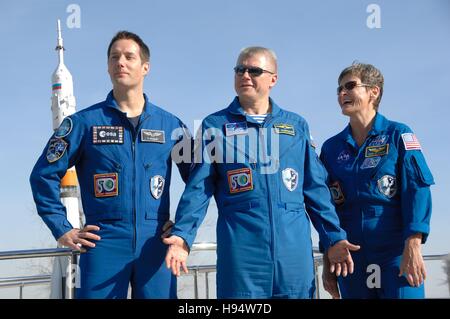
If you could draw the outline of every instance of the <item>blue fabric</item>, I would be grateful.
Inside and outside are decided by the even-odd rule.
[[[431,214],[431,198],[430,185],[435,183],[420,149],[406,149],[402,134],[412,134],[412,130],[404,124],[391,121],[378,113],[375,118],[373,126],[364,144],[358,147],[352,136],[350,124],[340,133],[326,141],[322,148],[320,157],[329,174],[328,185],[336,190],[337,183],[342,193],[340,197],[335,190],[336,208],[342,227],[346,230],[350,243],[361,245],[361,251],[352,253],[358,271],[347,279],[342,279],[340,282],[344,297],[363,298],[369,295],[381,297],[403,295],[397,290],[404,286],[406,280],[399,280],[397,277],[405,240],[412,234],[422,233],[423,244],[428,237]],[[366,281],[368,274],[365,269],[372,264],[380,265],[383,280],[381,290],[367,292]],[[381,265],[391,265],[384,269]],[[385,291],[397,291],[388,294]],[[390,271],[393,266],[396,271]]]
[[[325,248],[346,237],[344,232],[339,226],[337,217],[326,182],[326,172],[312,146],[307,123],[300,115],[283,110],[271,99],[272,112],[261,125],[244,113],[237,97],[229,107],[206,117],[202,124],[202,146],[197,148],[195,155],[204,154],[203,159],[195,164],[177,210],[175,226],[172,233],[182,237],[190,247],[195,238],[198,229],[205,216],[210,198],[214,195],[218,210],[217,233],[217,298],[268,298],[273,297],[296,298],[312,298],[315,290],[312,246],[310,234],[310,220],[315,227]],[[290,189],[283,183],[282,171],[297,172],[297,186]],[[248,176],[239,181],[232,178],[235,172],[251,172],[252,184],[248,184]],[[216,152],[207,152],[215,146]],[[278,125],[278,134],[274,129]],[[235,127],[227,131],[227,127]]]
[[[120,111],[111,91],[105,101],[80,111],[70,116],[73,126],[70,134],[62,139],[69,145],[61,158],[51,163],[47,159],[47,146],[38,160],[30,176],[30,181],[38,213],[50,229],[56,240],[72,228],[66,217],[66,210],[59,198],[60,181],[68,168],[75,165],[79,183],[86,224],[99,225],[101,238],[96,247],[81,257],[82,273],[88,277],[81,277],[83,285],[79,294],[86,297],[123,297],[133,276],[135,287],[154,283],[153,289],[163,291],[159,294],[138,293],[138,296],[151,296],[165,298],[176,296],[176,290],[169,271],[163,266],[165,248],[159,237],[162,224],[168,220],[170,215],[169,194],[172,164],[171,150],[181,142],[190,141],[191,137],[183,123],[173,115],[150,103],[145,95],[145,106],[136,130],[132,125],[124,113]],[[95,126],[114,126],[123,128],[123,144],[94,144],[93,130]],[[96,186],[94,182],[94,174],[117,174],[116,186],[118,190],[116,196],[96,197]],[[141,135],[142,130],[163,131],[165,136],[164,143],[143,141]],[[158,175],[165,179],[163,191],[159,198],[152,195],[150,182],[153,177]],[[188,149],[188,162],[176,163],[184,181],[187,180],[191,166],[190,159],[192,150]],[[100,286],[103,292],[87,291]],[[119,269],[124,276],[119,279]],[[158,280],[159,276],[165,280]]]

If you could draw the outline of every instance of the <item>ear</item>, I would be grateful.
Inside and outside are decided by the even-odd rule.
[[[377,86],[375,86],[370,88],[370,96],[371,100],[375,101],[378,97],[380,93],[380,88]]]
[[[272,76],[271,74],[271,80],[269,86],[270,89],[274,87],[276,84],[278,79],[278,75],[277,74],[273,74]]]
[[[145,76],[149,73],[150,69],[150,62],[144,62],[142,66],[142,71],[144,76]]]

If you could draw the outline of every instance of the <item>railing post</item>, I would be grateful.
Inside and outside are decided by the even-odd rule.
[[[315,283],[316,287],[315,294],[316,299],[320,299],[320,294],[319,290],[320,286],[318,270],[318,263],[315,259],[314,261],[314,265],[315,279]]]
[[[67,298],[68,299],[75,299],[76,297],[76,285],[78,284],[77,280],[78,272],[77,274],[78,268],[78,259],[76,254],[72,251],[69,262],[69,270],[70,270],[67,274],[66,280]]]
[[[24,285],[22,283],[19,288],[19,299],[23,299],[23,289]]]
[[[208,276],[209,272],[205,272],[205,285],[206,299],[209,299],[209,285]]]
[[[199,298],[198,289],[198,269],[197,267],[194,271],[194,291],[195,299],[198,299]]]

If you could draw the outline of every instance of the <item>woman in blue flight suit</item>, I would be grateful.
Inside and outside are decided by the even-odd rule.
[[[370,64],[355,63],[342,71],[338,80],[338,100],[343,114],[350,117],[350,123],[342,132],[327,140],[323,145],[320,157],[329,173],[329,186],[333,196],[342,228],[347,232],[349,241],[361,246],[361,250],[351,253],[356,267],[353,274],[339,277],[340,294],[344,298],[424,298],[424,281],[426,274],[420,247],[427,239],[431,214],[431,200],[430,185],[435,183],[422,153],[420,144],[412,130],[404,124],[388,120],[377,111],[383,92],[383,77],[380,71]],[[324,267],[323,279],[325,288],[335,298],[339,297],[336,276],[327,271],[328,267]]]

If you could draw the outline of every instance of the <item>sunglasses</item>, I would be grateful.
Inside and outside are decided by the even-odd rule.
[[[358,84],[357,81],[350,81],[348,82],[347,82],[343,85],[342,85],[337,88],[337,94],[339,95],[342,91],[344,89],[348,91],[350,91],[354,89],[356,87],[371,87],[371,85],[365,84],[364,83]]]
[[[263,73],[267,73],[274,74],[274,73],[263,69],[258,67],[248,67],[241,65],[237,65],[239,66],[234,67],[235,74],[241,76],[245,74],[245,72],[249,72],[247,73],[252,77],[257,77],[263,74]]]

